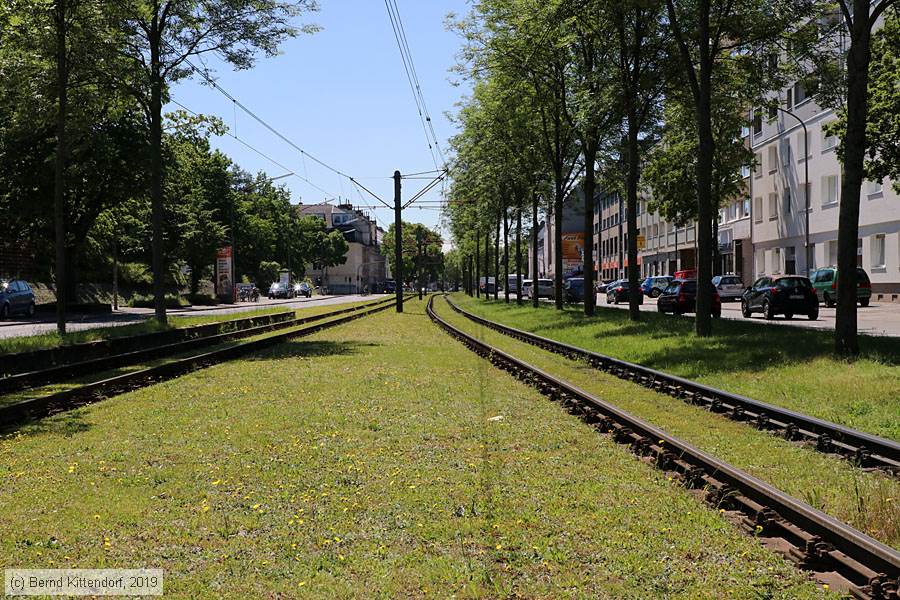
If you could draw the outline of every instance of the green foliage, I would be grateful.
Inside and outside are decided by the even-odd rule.
[[[264,293],[270,284],[279,280],[279,276],[281,269],[281,265],[276,261],[260,261],[257,271],[258,274],[256,284]]]
[[[439,233],[419,223],[410,223],[403,221],[402,229],[403,284],[414,282],[417,276],[417,265],[421,265],[426,281],[436,280],[443,269],[444,259],[442,251],[443,242]],[[394,224],[391,223],[382,243],[382,252],[387,257],[392,273],[397,274],[395,251],[395,240],[396,236]],[[419,252],[421,246],[421,259]]]

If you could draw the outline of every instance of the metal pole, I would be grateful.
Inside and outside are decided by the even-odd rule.
[[[113,310],[118,312],[118,264],[117,241],[117,236],[114,235],[113,242]]]
[[[395,221],[395,258],[396,272],[394,275],[396,299],[396,312],[403,313],[403,290],[402,286],[403,278],[402,253],[402,232],[401,209],[401,174],[398,169],[393,175],[394,181]]]

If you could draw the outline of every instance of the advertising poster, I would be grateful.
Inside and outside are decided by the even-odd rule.
[[[217,253],[216,266],[216,293],[220,296],[232,297],[234,280],[233,275],[233,255],[231,246],[227,246],[219,249]]]

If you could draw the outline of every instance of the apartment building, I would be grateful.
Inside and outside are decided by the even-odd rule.
[[[584,216],[585,206],[583,194],[579,190],[568,195],[563,203],[562,220],[562,231],[563,245],[562,252],[564,277],[581,273],[583,264],[584,234]],[[537,252],[538,271],[537,276],[541,278],[555,278],[555,266],[553,237],[555,232],[555,225],[552,213],[548,213],[544,221],[540,223],[537,236],[537,247],[533,248],[533,241],[529,235],[528,244],[528,264],[530,269],[533,253]]]
[[[757,165],[750,180],[751,214],[751,235],[753,246],[753,273],[758,274],[807,274],[810,269],[836,265],[841,181],[841,166],[836,153],[838,138],[827,134],[825,127],[836,119],[834,111],[818,106],[807,94],[801,82],[779,93],[780,110],[764,111],[758,108],[753,111],[751,142]],[[896,300],[900,297],[900,198],[889,179],[865,182],[861,193],[857,264],[869,273],[875,299]]]
[[[300,204],[297,208],[300,215],[318,217],[325,221],[327,229],[341,231],[349,246],[345,262],[340,265],[329,267],[315,263],[307,266],[307,273],[316,285],[320,285],[333,294],[348,294],[379,289],[387,277],[387,261],[381,250],[379,229],[375,221],[365,212],[355,208],[350,204],[333,205],[326,203],[308,205]]]
[[[643,197],[639,203],[638,230],[644,241],[643,249],[639,249],[639,258],[641,265],[641,273],[643,277],[666,275],[673,275],[676,271],[696,268],[696,227],[693,222],[683,226],[678,226],[673,222],[664,220],[658,212],[650,212],[646,209],[650,199]]]

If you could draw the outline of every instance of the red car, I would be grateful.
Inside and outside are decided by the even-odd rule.
[[[657,303],[658,311],[662,313],[672,313],[678,315],[696,312],[697,281],[693,279],[675,279],[659,297]],[[712,290],[712,308],[711,313],[713,317],[717,318],[721,317],[722,306],[720,298],[713,285],[709,283]]]

